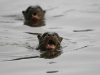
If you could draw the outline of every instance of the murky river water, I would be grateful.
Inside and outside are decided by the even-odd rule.
[[[100,0],[52,0],[46,1],[48,0],[27,0],[29,1],[21,0],[1,0],[0,3],[0,75],[100,75],[100,27]],[[47,31],[56,32],[61,36],[63,37],[63,40],[61,44],[62,48],[61,51],[57,51],[55,56],[50,56],[52,57],[47,56],[47,53],[43,52],[39,52],[41,51],[35,49],[38,44],[38,40],[36,35],[27,34],[26,32],[41,33],[43,33]],[[31,27],[24,25],[23,24],[23,16],[21,12],[26,9],[29,5],[37,5],[37,4],[41,6],[42,8],[46,10],[45,21],[46,26],[38,27]]]

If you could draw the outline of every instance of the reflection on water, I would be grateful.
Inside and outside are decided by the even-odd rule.
[[[38,58],[51,59],[55,58],[61,55],[62,51],[61,50],[59,51],[40,51],[40,56],[33,56],[35,55],[31,56],[33,55],[29,56],[17,57],[13,59],[5,60],[3,61],[14,61],[18,60],[29,59]],[[56,63],[54,62],[50,62],[49,64]]]
[[[93,29],[88,29],[84,30],[73,30],[73,32],[86,32],[93,31]]]
[[[45,24],[45,20],[36,20],[36,21],[24,22],[24,24],[29,26],[32,27],[39,27],[47,25]]]
[[[30,59],[35,58],[39,58],[39,56],[29,56],[27,57],[21,57],[10,60],[4,60],[7,61],[12,61],[25,59]]]
[[[14,23],[16,22],[4,21],[0,21],[0,23]]]
[[[49,51],[41,52],[40,58],[50,59],[55,58],[61,55],[62,51],[61,50],[59,51],[55,50],[57,51]]]
[[[59,71],[48,71],[45,73],[57,73]]]
[[[65,15],[62,14],[60,15],[56,15],[52,17],[60,17]]]
[[[20,21],[24,20],[23,16],[18,14],[17,15],[16,14],[12,15],[5,15],[1,17],[8,18],[12,18],[16,20],[22,20]]]
[[[20,60],[27,59],[40,58],[50,59],[55,58],[61,55],[62,51],[39,51],[41,52],[40,55],[41,56],[28,56],[18,57],[14,59],[8,60],[4,60],[7,61],[13,61]],[[54,63],[55,62],[50,62],[50,64]]]

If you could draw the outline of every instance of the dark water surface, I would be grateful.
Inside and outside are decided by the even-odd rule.
[[[0,3],[0,75],[100,75],[100,0],[49,0],[26,0],[28,1],[22,0],[1,0]],[[27,34],[26,32],[39,33],[43,33],[47,31],[57,32],[60,36],[64,37],[63,38],[62,45],[61,43],[62,48],[60,51],[54,52],[41,52],[35,49],[36,48],[38,44],[38,40],[36,35]],[[21,12],[26,9],[29,5],[35,5],[37,4],[39,5],[48,12],[46,12],[45,21],[46,25],[41,27],[31,27],[24,25],[23,24],[23,16]]]

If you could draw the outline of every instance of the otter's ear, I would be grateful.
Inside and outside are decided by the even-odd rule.
[[[22,11],[22,14],[25,15],[25,11]]]
[[[64,40],[62,39],[64,38],[60,37],[60,41]]]
[[[45,13],[46,13],[46,10],[42,11]]]
[[[43,34],[39,34],[38,36],[37,34],[38,39],[40,39],[42,35]]]

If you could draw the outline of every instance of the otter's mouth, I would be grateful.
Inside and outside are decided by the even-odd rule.
[[[32,16],[33,19],[35,19],[39,20],[40,18],[37,13],[33,13]]]
[[[46,47],[48,50],[54,50],[56,47],[56,42],[53,40],[49,40],[48,42],[47,40]]]

